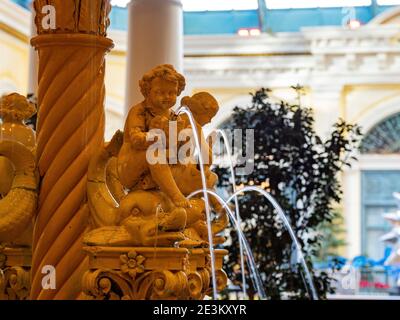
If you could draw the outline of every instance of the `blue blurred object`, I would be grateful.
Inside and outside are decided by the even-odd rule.
[[[360,268],[375,267],[379,266],[384,267],[388,267],[384,265],[387,259],[388,259],[392,252],[392,248],[388,247],[386,247],[384,252],[384,256],[382,259],[378,260],[371,259],[364,256],[356,256],[352,261],[352,266],[356,268]]]
[[[368,266],[368,259],[364,256],[355,256],[357,257],[353,258],[351,265],[356,268],[364,268]]]
[[[10,0],[13,2],[25,8],[29,9],[30,2],[33,0]]]
[[[316,269],[322,270],[333,269],[339,269],[339,270],[345,266],[348,260],[346,258],[339,256],[329,256],[325,262],[315,262],[312,266]]]
[[[386,247],[384,253],[384,257],[380,260],[376,261],[376,265],[383,266],[384,266],[385,263],[392,253],[393,249],[390,247]]]

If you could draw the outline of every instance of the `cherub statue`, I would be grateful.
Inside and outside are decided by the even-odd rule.
[[[117,132],[112,140],[94,155],[89,165],[88,178],[88,201],[91,212],[91,231],[85,235],[84,242],[89,245],[122,246],[170,246],[177,242],[186,247],[195,247],[207,244],[208,238],[204,201],[200,196],[189,201],[185,198],[191,193],[202,188],[202,182],[199,168],[195,161],[173,165],[169,164],[168,144],[160,152],[165,152],[166,163],[150,164],[146,156],[148,149],[154,142],[149,139],[148,134],[151,129],[161,129],[168,135],[170,121],[178,121],[178,130],[191,129],[188,119],[183,116],[177,117],[171,110],[185,85],[185,79],[169,65],[161,65],[146,74],[140,82],[141,89],[146,100],[130,109],[124,132]],[[218,177],[209,170],[212,160],[211,148],[203,137],[202,126],[210,122],[219,109],[217,101],[207,93],[199,93],[190,98],[186,97],[181,101],[192,111],[195,118],[197,131],[202,137],[203,147],[208,153],[206,172],[207,188],[213,189]],[[220,215],[213,224],[213,236],[226,227],[226,216]],[[219,212],[222,208],[215,199],[210,197],[214,209]]]
[[[155,141],[149,141],[148,131],[152,129],[158,129],[162,130],[167,134],[169,130],[169,123],[172,113],[172,107],[176,104],[177,98],[185,88],[185,78],[180,74],[170,65],[160,65],[144,75],[140,83],[140,87],[145,100],[131,108],[127,118],[124,133],[123,144],[118,156],[118,175],[123,186],[128,189],[133,190],[140,180],[145,176],[149,174],[161,191],[167,195],[177,207],[189,208],[190,204],[179,189],[172,175],[170,167],[168,163],[164,163],[150,164],[146,158],[148,149]],[[165,150],[160,152],[169,152],[165,147]]]

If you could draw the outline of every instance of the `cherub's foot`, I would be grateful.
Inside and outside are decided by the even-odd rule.
[[[217,236],[213,238],[213,244],[216,245],[223,244],[228,240],[225,237],[221,236]]]
[[[158,226],[159,230],[167,232],[168,231],[180,231],[184,229],[186,225],[187,220],[187,216],[186,211],[184,208],[176,208],[171,212],[164,212],[158,215]]]
[[[144,247],[145,246],[149,246],[168,247],[173,246],[174,244],[179,242],[185,239],[185,237],[183,233],[179,232],[162,232],[155,236],[146,238],[143,242]]]
[[[184,240],[179,242],[179,247],[182,248],[196,248],[204,246],[204,244],[208,244],[206,242],[202,241],[194,240],[190,239],[186,239]]]

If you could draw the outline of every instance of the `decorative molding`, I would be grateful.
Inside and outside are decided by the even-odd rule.
[[[282,33],[252,37],[242,37],[235,35],[185,36],[185,72],[194,87],[227,87],[288,86],[298,83],[310,86],[314,83],[327,84],[334,81],[343,85],[363,83],[398,83],[400,66],[400,25],[380,25],[372,23],[355,30],[342,27],[321,27],[303,28],[299,33]],[[30,30],[30,12],[7,0],[0,3],[0,28],[24,42],[28,42]],[[126,57],[127,45],[127,32],[112,29],[108,34],[115,44],[115,49],[109,55]]]
[[[36,13],[35,18],[35,22],[38,35],[47,34],[58,34],[73,33],[97,35],[99,36],[106,37],[109,24],[110,26],[109,14],[112,8],[110,0],[92,1],[87,1],[73,0],[61,2],[57,0],[34,0],[33,5]],[[47,5],[51,5],[55,8],[56,24],[54,28],[44,28],[42,21],[44,15],[42,12],[42,8]]]
[[[368,23],[371,25],[380,25],[388,23],[390,23],[390,19],[391,20],[400,16],[400,7],[398,6],[388,10],[387,10],[377,16],[372,20]]]
[[[0,300],[27,300],[30,292],[30,280],[31,275],[30,271],[31,267],[31,248],[22,248],[0,247]]]
[[[298,57],[303,55],[308,56],[312,54],[310,53],[296,52],[282,52],[260,53],[254,52],[256,53],[229,53],[223,54],[225,53],[217,54],[185,54],[184,57],[187,58],[211,58],[232,57],[265,57],[284,56],[294,56]]]
[[[127,38],[128,36],[126,31],[114,30],[109,30],[108,35],[109,38],[112,39],[115,45],[114,49],[111,52],[112,55],[121,55],[126,56],[127,54],[127,46],[128,48],[127,42]]]
[[[9,26],[10,25],[3,23],[5,22],[0,22],[0,30],[23,42],[26,43],[30,42],[29,41],[29,36],[21,32],[14,28]]]
[[[267,55],[276,55],[284,53],[285,55],[292,54],[310,54],[310,49],[309,44],[300,33],[280,33],[276,35],[263,35],[251,37],[243,37],[236,35],[224,35],[202,36],[185,36],[184,52],[186,56],[201,55],[211,56],[222,55],[228,56],[239,55],[252,55],[256,54]]]
[[[305,28],[299,33],[289,34],[278,34],[273,37],[269,36],[253,37],[246,38],[238,36],[193,36],[185,38],[185,70],[192,83],[202,87],[206,81],[208,87],[269,86],[288,86],[298,83],[309,86],[314,84],[325,85],[334,82],[342,86],[363,83],[399,83],[400,69],[400,46],[397,40],[400,34],[400,26],[394,25],[380,26],[372,26],[368,25],[355,30],[339,27],[321,27]]]
[[[161,0],[157,0],[130,0],[132,1],[128,3],[128,6],[140,5],[140,2],[144,2],[142,1],[148,2],[152,1],[155,2],[154,5],[158,5],[157,1],[159,1]],[[178,6],[182,8],[183,6],[181,0],[162,0],[160,1],[162,2],[169,2],[170,4]]]
[[[400,112],[400,96],[396,94],[389,99],[382,102],[372,108],[370,108],[365,112],[356,116],[356,118],[350,120],[357,123],[362,127],[364,132],[368,132],[370,130],[378,123],[393,115],[394,115]]]
[[[31,13],[27,10],[12,2],[8,0],[2,0],[0,3],[0,30],[4,31],[17,39],[24,42],[28,42],[30,37],[31,29]]]
[[[211,282],[209,260],[209,251],[205,249],[194,249],[190,250],[182,248],[152,248],[140,247],[136,248],[124,247],[85,247],[84,250],[89,258],[89,270],[84,274],[82,282],[85,299],[90,300],[180,300],[189,299],[202,300],[205,296],[210,294],[210,286]],[[217,279],[218,290],[222,291],[226,287],[228,279],[222,268],[223,258],[228,252],[224,250],[215,250],[216,259]]]
[[[359,161],[355,165],[354,170],[380,170],[384,171],[391,170],[400,170],[400,155],[359,155]]]

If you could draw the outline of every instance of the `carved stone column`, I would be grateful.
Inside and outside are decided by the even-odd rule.
[[[75,299],[81,292],[80,280],[87,267],[81,239],[86,226],[86,220],[88,211],[85,198],[86,188],[86,177],[89,160],[94,150],[104,144],[104,102],[105,92],[104,83],[105,55],[113,46],[112,41],[105,36],[109,22],[108,16],[111,9],[110,0],[34,0],[38,36],[32,39],[32,44],[37,50],[39,55],[38,124],[38,137],[37,158],[40,175],[42,179],[39,200],[39,208],[34,230],[31,299]],[[53,266],[56,271],[56,290],[42,290],[42,268],[47,265]]]

